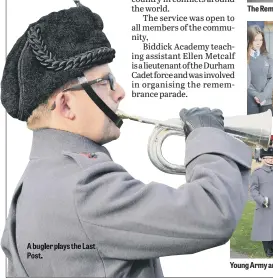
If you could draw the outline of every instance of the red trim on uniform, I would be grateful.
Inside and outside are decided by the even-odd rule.
[[[89,158],[91,158],[91,154],[89,153],[80,153],[80,154],[85,156]]]

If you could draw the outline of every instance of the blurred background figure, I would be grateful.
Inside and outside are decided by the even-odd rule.
[[[254,158],[257,163],[260,163],[260,151],[261,149],[258,145],[255,149],[254,154]]]
[[[258,168],[254,170],[251,176],[250,191],[252,197],[256,203],[256,208],[254,214],[253,224],[252,228],[251,239],[253,241],[258,241],[262,242],[263,247],[266,257],[273,257],[273,212],[272,208],[273,192],[273,148],[268,148],[268,150],[266,151],[262,149],[260,154],[263,163],[262,167]]]
[[[270,52],[267,48],[267,42],[270,49],[271,43],[272,38],[271,31],[272,22],[248,22],[247,37],[248,41],[247,50],[247,69],[248,67],[247,76],[248,74],[247,83],[247,114],[253,114],[265,112],[269,109],[272,111],[273,70],[273,61],[269,54]],[[265,29],[267,34],[267,38],[265,35]]]

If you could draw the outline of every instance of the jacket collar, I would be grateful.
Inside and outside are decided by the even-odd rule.
[[[255,50],[251,49],[251,53],[249,54],[254,58],[258,58],[256,57],[260,56],[260,50]]]
[[[262,170],[263,169],[267,172],[269,172],[273,171],[273,165],[271,166],[265,164],[262,166]]]
[[[48,128],[42,129],[33,131],[33,138],[31,150],[30,155],[30,159],[45,157],[59,156],[63,151],[73,152],[78,153],[87,153],[102,152],[110,156],[109,152],[106,148],[87,138],[78,134],[73,133],[66,131]]]

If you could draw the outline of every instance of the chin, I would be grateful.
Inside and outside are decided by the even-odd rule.
[[[117,127],[114,132],[112,132],[114,133],[110,135],[112,136],[109,136],[110,141],[112,141],[118,139],[120,136],[120,131]]]
[[[109,134],[109,135],[102,138],[99,143],[102,145],[108,143],[117,139],[120,137],[120,131],[117,127],[113,132],[114,133]]]
[[[116,130],[116,138],[117,140],[120,136],[120,129],[118,127]]]

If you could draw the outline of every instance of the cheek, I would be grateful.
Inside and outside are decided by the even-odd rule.
[[[81,127],[93,125],[92,126],[95,131],[96,129],[96,132],[100,132],[100,130],[104,128],[108,121],[108,118],[100,108],[87,96],[89,95],[83,95],[83,97],[77,107],[77,113],[78,119],[80,122]],[[111,107],[110,97],[108,96],[107,92],[101,92],[98,90],[96,90],[97,95],[103,100],[105,104]]]
[[[91,103],[89,100],[83,99],[77,107],[77,116],[78,114],[81,118],[84,115],[89,115],[93,109],[92,101]]]
[[[97,94],[101,99],[107,106],[111,107],[111,106],[113,102],[111,95],[111,92],[106,89],[106,87],[102,87],[96,91]]]
[[[74,111],[75,111],[76,117],[79,122],[79,123],[81,126],[88,123],[93,120],[94,115],[93,112],[95,109],[94,104],[90,99],[83,96],[77,103],[77,104]]]

